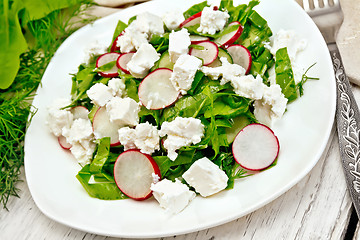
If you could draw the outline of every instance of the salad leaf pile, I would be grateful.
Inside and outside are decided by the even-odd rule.
[[[171,121],[178,117],[192,117],[200,119],[205,128],[205,134],[201,141],[197,144],[180,148],[176,161],[171,161],[166,155],[166,150],[162,148],[151,155],[159,166],[162,178],[173,180],[181,176],[191,165],[194,161],[203,157],[207,157],[216,164],[226,173],[229,179],[227,188],[232,188],[236,179],[250,175],[236,163],[231,153],[231,144],[236,134],[240,129],[248,124],[257,122],[253,113],[252,100],[236,95],[230,83],[221,86],[220,81],[213,81],[199,70],[195,76],[191,89],[174,104],[164,109],[156,110],[149,110],[142,106],[139,115],[141,123],[148,122],[160,129],[162,122]],[[298,87],[295,83],[289,57],[286,48],[281,49],[277,52],[276,59],[264,45],[269,42],[272,32],[267,23],[253,8],[259,4],[259,0],[253,0],[246,4],[234,6],[232,0],[222,0],[218,10],[229,12],[230,17],[229,22],[236,21],[240,22],[244,28],[241,36],[234,43],[244,45],[251,53],[252,59],[252,66],[250,72],[254,76],[259,75],[264,79],[264,83],[269,85],[268,79],[269,75],[268,70],[275,65],[276,75],[276,80],[289,102],[295,100],[299,95]],[[127,197],[116,187],[113,175],[113,168],[117,156],[124,151],[122,146],[111,147],[109,138],[97,139],[97,147],[92,162],[81,169],[77,177],[90,196],[102,199],[122,199]],[[101,67],[103,69],[96,69],[95,62],[97,56],[93,56],[89,63],[80,65],[77,73],[73,75],[72,98],[73,102],[71,106],[81,105],[87,107],[90,111],[89,117],[91,121],[98,107],[92,104],[85,92],[96,83],[106,83],[111,79],[100,76],[97,71],[111,69],[116,62],[112,62]],[[141,80],[119,70],[119,77],[125,80],[127,96],[139,102],[137,90]],[[159,54],[166,55],[169,47],[169,29],[162,35],[153,35],[150,42]],[[191,35],[206,36],[213,40],[218,36],[232,31],[235,26],[227,26],[221,31],[213,35],[204,34],[197,31],[199,24],[187,28]],[[193,6],[183,13],[185,19],[199,12],[208,5],[206,1]],[[137,17],[135,16],[126,23],[119,21],[113,35],[112,41]],[[158,68],[161,61],[157,61],[151,70]]]

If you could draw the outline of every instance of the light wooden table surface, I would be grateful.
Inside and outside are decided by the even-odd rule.
[[[360,239],[360,231],[356,229],[357,217],[354,212],[349,195],[347,191],[340,160],[336,131],[333,129],[332,134],[326,150],[321,158],[312,171],[290,190],[269,204],[250,214],[236,220],[220,226],[189,234],[176,236],[177,240],[204,239],[270,239],[336,239]],[[76,230],[53,221],[42,214],[33,201],[28,189],[24,175],[22,176],[23,181],[16,186],[20,189],[20,198],[11,198],[8,203],[9,212],[5,209],[0,209],[0,240],[47,239],[57,239],[61,240],[82,239],[86,240],[115,239],[110,237],[100,236]],[[356,86],[352,89],[359,104],[360,102],[360,87]],[[175,236],[163,238],[167,240],[175,238]]]

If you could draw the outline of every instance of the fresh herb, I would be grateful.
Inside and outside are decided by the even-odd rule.
[[[45,69],[56,50],[65,39],[67,37],[76,30],[76,25],[85,24],[94,20],[95,18],[88,18],[75,20],[72,16],[77,16],[89,7],[92,4],[76,4],[77,1],[41,1],[38,6],[33,0],[27,4],[20,6],[23,1],[5,1],[4,10],[0,16],[0,46],[4,50],[0,52],[0,56],[2,67],[0,71],[2,77],[0,83],[0,88],[8,88],[4,90],[0,90],[0,203],[5,209],[10,196],[19,196],[16,184],[20,179],[21,166],[23,165],[24,153],[24,142],[26,127],[29,121],[36,111],[31,106],[35,91],[40,83],[43,74]],[[55,10],[69,6],[73,6],[65,10]]]
[[[302,77],[301,81],[296,85],[298,86],[296,86],[299,92],[299,95],[302,96],[304,91],[303,86],[307,81],[308,80],[319,80],[319,78],[313,77],[311,77],[307,76],[308,71],[317,63],[315,63],[311,65],[305,72],[302,76]]]

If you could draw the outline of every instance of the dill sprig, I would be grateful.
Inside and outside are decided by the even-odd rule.
[[[297,88],[299,92],[299,95],[302,96],[304,91],[303,86],[307,81],[308,80],[319,80],[319,78],[315,77],[311,77],[307,76],[308,71],[317,63],[315,63],[311,65],[305,72],[302,76],[302,77],[301,81],[297,84]]]
[[[32,43],[27,51],[20,56],[20,68],[16,77],[13,83],[8,89],[0,90],[0,203],[5,209],[10,196],[14,196],[19,197],[19,189],[15,186],[20,179],[21,168],[24,162],[24,143],[26,128],[35,111],[31,105],[35,92],[40,83],[45,69],[56,50],[65,39],[79,27],[85,24],[92,22],[96,18],[90,17],[76,18],[92,5],[89,1],[85,3],[75,5],[65,10],[55,10],[43,18],[38,20],[29,22],[23,30],[28,39]]]

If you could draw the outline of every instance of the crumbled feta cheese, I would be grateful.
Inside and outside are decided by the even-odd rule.
[[[158,174],[152,173],[153,183],[154,184],[158,183],[160,180],[160,176]]]
[[[165,13],[162,19],[166,27],[170,30],[174,30],[179,27],[179,26],[185,19],[182,13],[183,12],[177,11],[170,11],[166,13]]]
[[[153,193],[154,198],[159,202],[160,206],[168,212],[172,214],[176,214],[180,212],[189,204],[191,200],[195,198],[196,194],[192,191],[190,191],[188,187],[177,179],[173,182],[167,179],[163,179],[157,183],[151,185],[151,189]]]
[[[274,56],[276,53],[276,51],[282,48],[287,47],[288,54],[291,61],[295,61],[295,60],[297,53],[305,49],[307,42],[305,39],[301,39],[293,30],[284,30],[282,29],[278,32],[277,32],[273,40],[273,45],[270,51]]]
[[[213,7],[204,7],[204,8],[201,15],[200,26],[197,30],[198,31],[205,34],[214,34],[218,31],[222,30],[227,22],[227,21],[230,16],[228,13],[217,10],[213,10]]]
[[[71,126],[73,119],[73,115],[70,111],[69,109],[61,109],[71,104],[71,102],[69,99],[65,99],[59,98],[53,104],[53,105],[48,108],[47,124],[51,133],[58,137],[58,136],[62,135],[62,132],[64,128],[68,128]]]
[[[122,97],[126,95],[126,88],[125,81],[123,79],[119,78],[111,78],[108,82],[108,86],[112,91],[113,96],[115,96]]]
[[[88,140],[90,141],[75,142],[70,149],[70,150],[72,154],[80,165],[83,166],[90,163],[94,152],[96,147],[96,144],[92,141]]]
[[[248,98],[253,100],[257,100],[262,98],[264,93],[264,89],[265,83],[264,85],[263,80],[259,74],[255,79],[251,74],[243,76],[234,78],[231,82],[232,85],[234,89],[234,91],[237,95]]]
[[[142,44],[138,50],[132,57],[130,61],[128,62],[127,67],[130,72],[134,77],[139,78],[144,78],[147,74],[149,70],[160,57],[159,56],[154,47],[150,44]]]
[[[88,119],[79,118],[74,120],[70,128],[66,128],[63,132],[63,136],[66,137],[67,142],[71,144],[75,142],[79,142],[93,138],[93,131],[91,121]]]
[[[148,35],[136,28],[134,24],[130,24],[124,31],[123,34],[118,37],[116,41],[116,46],[120,48],[120,53],[125,53],[137,50],[143,44],[149,43],[148,42]]]
[[[201,122],[201,120],[190,117],[189,118],[177,117],[173,121],[169,122],[165,122],[163,123],[159,132],[160,137],[167,136],[163,143],[165,149],[167,149],[168,156],[173,162],[177,156],[176,150],[184,146],[190,146],[191,144],[195,144],[199,143],[204,135],[204,126]]]
[[[191,43],[189,31],[185,28],[184,28],[179,31],[172,31],[169,36],[169,49],[168,49],[171,61],[171,62],[175,63],[178,58],[182,55],[188,53],[188,49]]]
[[[159,142],[160,140],[157,128],[149,123],[148,122],[144,123],[140,123],[133,129],[126,127],[120,128],[118,132],[119,134],[119,140],[122,145],[124,145],[124,150],[132,149],[135,148],[139,149],[142,153],[151,154],[156,150],[160,150]]]
[[[68,143],[70,143],[72,146],[70,150],[79,163],[84,164],[90,163],[96,144],[92,142],[94,137],[93,132],[91,121],[88,119],[79,118],[74,120],[70,128],[64,128],[62,133]]]
[[[95,104],[102,107],[103,106],[113,97],[113,93],[111,88],[102,83],[96,83],[88,90],[86,92],[88,96],[92,101]]]
[[[148,12],[144,12],[136,16],[135,24],[138,26],[138,29],[142,29],[143,32],[147,33],[150,38],[152,34],[160,35],[164,34],[164,30],[162,18],[158,16]]]
[[[199,193],[201,196],[206,197],[214,194],[226,188],[227,186],[228,177],[225,172],[221,170],[218,166],[208,159],[209,158],[204,157],[195,161],[190,167],[182,176],[187,183],[191,186],[195,188],[195,191]]]
[[[136,137],[136,133],[134,129],[127,127],[123,127],[118,130],[118,132],[120,144],[124,146],[124,150],[134,149],[136,148],[135,141]]]
[[[138,114],[140,110],[139,104],[134,100],[128,97],[124,98],[117,97],[113,97],[106,105],[106,111],[107,111],[109,115],[110,121],[115,123],[119,125],[126,125],[133,126],[137,125],[139,121],[139,117]]]
[[[269,87],[265,86],[264,91],[263,98],[254,102],[254,114],[256,118],[259,122],[264,124],[270,127],[274,121],[282,117],[286,109],[286,105],[288,100],[281,91],[279,84],[274,84]]]
[[[86,56],[83,62],[88,63],[91,57],[103,54],[107,52],[107,50],[108,46],[105,45],[100,43],[97,41],[94,42],[90,44],[85,47],[84,52],[86,55]]]
[[[232,64],[228,62],[227,58],[221,56],[220,60],[222,64],[221,66],[217,67],[209,67],[203,66],[201,70],[204,74],[214,80],[219,79],[220,76],[222,76],[220,83],[222,85],[226,84],[228,82],[232,81],[235,77],[239,77],[244,75],[246,71],[245,70],[244,68],[237,64]]]
[[[182,94],[186,94],[187,91],[191,88],[195,75],[197,71],[201,66],[202,65],[202,61],[196,57],[185,54],[180,56],[174,65],[172,74],[171,75],[170,79],[172,83],[176,90],[181,92]]]

